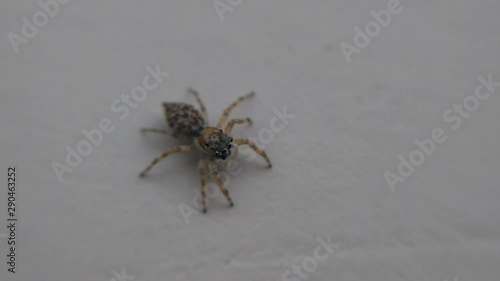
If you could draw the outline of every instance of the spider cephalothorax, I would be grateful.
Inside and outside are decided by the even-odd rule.
[[[208,127],[201,131],[200,135],[196,138],[195,143],[199,148],[207,154],[219,159],[225,160],[229,156],[231,155],[231,150],[232,146],[233,138],[227,134],[221,129],[214,127]]]
[[[152,162],[140,175],[142,177],[155,165],[170,154],[180,152],[188,152],[196,148],[202,151],[205,154],[199,162],[199,172],[201,184],[201,196],[204,213],[206,211],[206,172],[207,168],[221,190],[228,202],[233,206],[232,200],[218,172],[218,163],[224,163],[229,156],[236,157],[237,147],[243,145],[248,145],[267,161],[269,167],[273,167],[266,153],[262,150],[252,141],[248,139],[232,139],[231,134],[233,126],[237,124],[251,124],[250,118],[240,119],[233,119],[226,123],[228,117],[233,108],[237,106],[242,101],[255,95],[253,92],[241,97],[236,101],[229,105],[219,120],[217,127],[208,126],[208,120],[206,110],[204,105],[196,91],[189,89],[188,91],[194,95],[199,105],[199,112],[194,106],[183,103],[165,103],[163,104],[168,125],[172,130],[171,132],[163,130],[153,129],[143,129],[143,132],[152,132],[170,135],[188,140],[193,144],[179,146],[169,149],[156,158]]]

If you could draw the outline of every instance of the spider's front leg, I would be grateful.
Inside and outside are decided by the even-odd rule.
[[[224,195],[226,199],[229,203],[231,207],[234,206],[234,203],[233,203],[228,191],[225,186],[218,172],[217,163],[215,160],[211,160],[209,163],[209,168],[211,176],[213,177],[219,187],[221,191]]]
[[[244,145],[248,145],[257,153],[262,157],[263,157],[268,164],[270,169],[272,166],[272,164],[270,160],[265,151],[259,148],[252,140],[246,139],[238,139],[234,140],[234,143],[239,146]]]
[[[234,125],[239,124],[247,124],[252,125],[252,121],[250,118],[246,118],[244,119],[233,119],[229,121],[224,130],[225,133],[229,135],[231,135],[232,129],[233,129]]]
[[[242,96],[239,98],[234,102],[227,107],[223,113],[223,114],[219,120],[218,125],[219,128],[222,128],[224,125],[232,110],[237,106],[243,101],[246,99],[248,99],[255,96],[255,93],[253,92],[249,93],[249,94]]]

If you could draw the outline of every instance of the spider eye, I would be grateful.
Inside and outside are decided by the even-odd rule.
[[[228,149],[231,149],[232,145],[230,143],[228,146]]]
[[[233,138],[231,136],[229,139],[229,142],[232,142],[233,140]]]

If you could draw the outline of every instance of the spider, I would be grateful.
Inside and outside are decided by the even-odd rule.
[[[211,176],[215,181],[231,207],[235,206],[219,174],[218,169],[219,164],[227,166],[227,160],[229,156],[237,157],[238,146],[248,145],[268,163],[270,169],[272,166],[271,161],[265,152],[261,149],[252,141],[248,139],[233,139],[231,133],[234,125],[241,124],[247,124],[251,126],[252,122],[250,118],[240,119],[233,119],[226,123],[231,111],[243,101],[255,96],[254,92],[242,96],[228,106],[223,113],[219,120],[217,127],[208,126],[208,119],[206,109],[204,104],[199,96],[198,92],[192,89],[188,89],[188,93],[193,94],[199,106],[199,110],[189,104],[164,102],[163,106],[168,125],[171,129],[171,131],[147,128],[143,128],[141,132],[150,132],[168,135],[188,141],[189,145],[183,145],[171,148],[162,153],[159,157],[155,158],[151,163],[139,176],[144,177],[148,171],[161,161],[173,153],[186,152],[190,152],[198,149],[204,153],[198,164],[199,175],[201,184],[201,196],[203,209],[203,213],[207,212],[206,201],[206,185],[207,167]],[[225,129],[221,128],[226,124]]]

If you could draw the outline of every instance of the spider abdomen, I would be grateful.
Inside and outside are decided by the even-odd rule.
[[[198,135],[203,128],[205,123],[203,118],[200,112],[193,106],[189,104],[183,103],[163,103],[165,111],[167,123],[173,130],[176,134],[186,136],[194,136]]]

